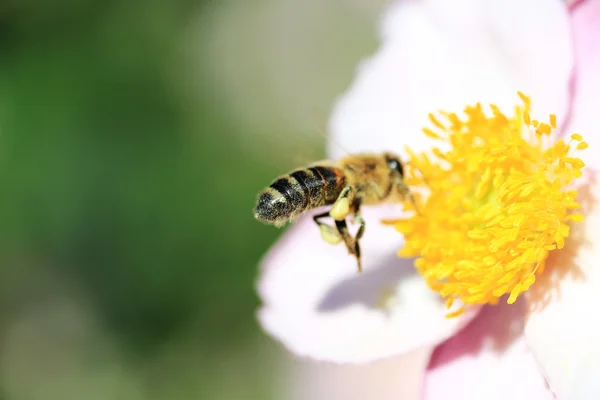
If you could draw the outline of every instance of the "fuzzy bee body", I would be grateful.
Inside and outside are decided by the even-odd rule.
[[[257,220],[277,226],[281,226],[307,211],[319,207],[333,204],[346,185],[346,178],[342,169],[321,165],[317,165],[294,171],[277,179],[259,195],[254,214]]]
[[[382,154],[360,154],[348,156],[335,163],[323,162],[294,171],[280,177],[259,194],[254,213],[256,219],[267,224],[281,226],[309,210],[323,206],[333,206],[328,212],[312,217],[320,228],[322,237],[329,243],[334,244],[344,241],[350,254],[355,255],[360,269],[360,248],[358,242],[364,232],[365,224],[359,213],[360,205],[373,205],[385,202],[401,200],[410,193],[403,181],[403,167],[398,157],[389,153]],[[353,216],[360,226],[356,235],[353,239],[349,234],[346,222],[346,216]],[[335,226],[328,225],[320,220],[331,216],[334,220]]]

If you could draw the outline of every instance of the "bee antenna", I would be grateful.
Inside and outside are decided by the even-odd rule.
[[[410,193],[409,191],[408,195],[410,200],[412,204],[415,209],[415,212],[419,215],[421,215],[421,213],[418,206],[414,196],[411,191]]]
[[[415,199],[413,193],[412,195],[412,191],[409,191],[408,194],[411,202],[415,208],[415,210],[417,213],[417,214],[421,215],[421,213],[418,207]],[[419,168],[413,165],[410,166],[417,171],[418,171],[422,178],[424,183],[427,185],[427,180],[425,176]]]

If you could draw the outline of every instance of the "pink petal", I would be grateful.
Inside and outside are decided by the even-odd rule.
[[[423,348],[402,356],[398,356],[366,364],[356,365],[343,365],[301,360],[292,371],[289,381],[284,386],[285,395],[280,398],[287,400],[365,400],[369,399],[378,400],[421,400],[422,380],[433,348]]]
[[[429,126],[427,115],[440,109],[461,112],[466,104],[494,102],[509,113],[519,101],[515,91],[520,90],[533,97],[534,114],[547,119],[548,113],[556,113],[560,119],[566,112],[568,100],[568,88],[572,67],[572,53],[568,15],[565,4],[558,0],[429,0],[425,1],[398,1],[388,10],[381,27],[382,44],[378,52],[360,65],[356,78],[344,96],[340,98],[331,116],[329,130],[331,134],[330,154],[337,157],[350,152],[392,150],[401,154],[406,143],[417,150],[432,147],[432,141],[426,139],[420,130],[424,126]]]
[[[585,205],[584,214],[586,218],[583,223],[573,224],[570,238],[564,249],[549,258],[546,271],[527,294],[527,298],[530,304],[530,313],[526,325],[525,335],[553,390],[559,398],[573,400],[597,398],[600,391],[600,316],[597,309],[600,302],[600,271],[598,267],[600,259],[600,186],[597,173],[587,192],[583,194],[581,202]]]
[[[444,318],[446,311],[438,295],[430,290],[414,269],[412,260],[400,259],[396,254],[402,245],[402,237],[393,228],[381,225],[380,218],[399,216],[399,209],[392,206],[375,208],[365,208],[366,232],[361,242],[364,272],[357,275],[355,259],[348,255],[343,245],[332,246],[324,242],[311,218],[301,219],[284,237],[264,261],[264,267],[259,284],[259,292],[264,304],[258,315],[263,328],[296,354],[322,360],[338,362],[364,362],[408,352],[417,348],[438,343],[463,326],[472,317],[476,310],[457,319]]]
[[[478,400],[511,399],[533,400],[554,398],[538,368],[532,354],[528,349],[523,336],[523,317],[525,301],[517,301],[513,306],[502,302],[495,306],[486,306],[474,320],[455,336],[439,346],[434,352],[425,379],[425,400],[445,399]]]
[[[586,164],[596,170],[600,169],[600,160],[598,156],[600,149],[600,119],[598,115],[598,109],[600,102],[600,2],[587,0],[573,6],[572,19],[574,42],[575,60],[576,64],[574,94],[570,123],[567,127],[567,134],[574,133],[580,133],[589,144],[589,149],[579,154]]]

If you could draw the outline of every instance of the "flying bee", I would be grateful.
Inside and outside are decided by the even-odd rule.
[[[328,211],[312,217],[320,230],[322,238],[330,244],[337,244],[343,241],[349,253],[356,257],[359,273],[361,269],[361,255],[359,242],[365,231],[365,222],[360,213],[360,205],[374,205],[386,202],[400,201],[408,197],[414,203],[412,195],[404,180],[403,164],[396,155],[389,153],[381,154],[357,154],[344,157],[337,162],[323,161],[280,177],[259,194],[253,214],[258,221],[279,227],[312,209],[323,206],[332,206]],[[350,234],[346,221],[349,216],[358,223],[359,227],[354,237]],[[334,226],[326,224],[323,220],[328,217],[334,218]]]

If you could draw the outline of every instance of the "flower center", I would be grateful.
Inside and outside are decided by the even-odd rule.
[[[542,274],[549,251],[562,248],[569,233],[569,221],[583,221],[583,215],[571,213],[580,206],[575,200],[578,191],[569,188],[574,179],[580,177],[584,163],[570,153],[588,147],[579,134],[573,134],[568,142],[556,138],[556,116],[550,115],[548,123],[530,119],[530,99],[519,92],[523,104],[516,107],[513,116],[507,117],[494,105],[490,105],[491,115],[486,113],[480,104],[466,107],[463,119],[453,113],[429,114],[434,128],[424,128],[423,132],[449,149],[433,148],[431,152],[418,154],[408,149],[410,156],[407,183],[414,187],[422,186],[428,193],[418,196],[418,212],[405,219],[390,221],[405,237],[405,247],[398,253],[404,257],[416,257],[415,267],[426,280],[428,285],[445,299],[448,308],[458,299],[465,305],[482,304],[496,304],[503,295],[509,294],[507,301],[510,305],[535,282],[536,274]]]

